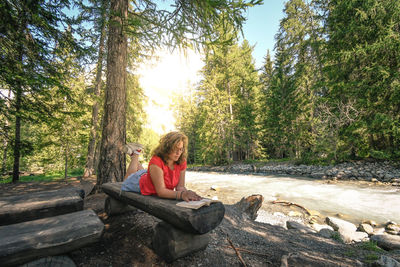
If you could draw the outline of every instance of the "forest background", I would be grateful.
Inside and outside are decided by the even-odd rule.
[[[400,2],[396,0],[379,1],[327,0],[290,0],[286,2],[279,30],[275,37],[275,58],[271,58],[270,51],[266,51],[263,67],[257,70],[252,57],[252,48],[246,40],[240,41],[241,26],[244,20],[244,11],[263,1],[175,1],[170,11],[159,7],[156,1],[97,0],[83,1],[6,1],[1,2],[0,47],[0,98],[1,172],[4,176],[2,182],[18,181],[21,171],[49,173],[62,170],[66,178],[69,172],[76,170],[86,177],[96,173],[98,183],[121,180],[125,171],[126,159],[120,148],[127,142],[139,142],[145,145],[145,160],[149,159],[151,150],[157,145],[159,137],[152,129],[146,129],[145,96],[134,71],[160,47],[193,48],[205,55],[201,81],[186,94],[176,95],[171,99],[177,122],[176,127],[189,136],[189,164],[222,164],[246,160],[290,160],[311,164],[319,163],[326,164],[356,159],[400,160]],[[65,14],[68,7],[78,10],[74,16]]]

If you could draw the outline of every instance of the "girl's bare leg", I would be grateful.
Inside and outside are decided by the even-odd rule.
[[[130,175],[133,173],[137,172],[139,170],[143,169],[143,167],[139,161],[139,155],[134,153],[133,154],[131,157],[131,160],[127,170],[126,174],[124,178],[125,179]]]

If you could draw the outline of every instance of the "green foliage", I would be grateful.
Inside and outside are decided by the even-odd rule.
[[[127,81],[127,113],[126,117],[127,123],[127,142],[137,142],[142,134],[142,129],[145,124],[146,120],[146,115],[144,111],[144,105],[146,102],[146,97],[142,89],[139,84],[138,78],[132,74],[128,74]]]
[[[369,253],[371,254],[366,255],[366,257],[365,257],[367,262],[370,263],[377,261],[379,259],[379,255],[378,255],[374,253]]]
[[[265,112],[262,119],[263,142],[266,153],[275,158],[289,157],[298,159],[302,158],[313,157],[313,150],[316,140],[315,124],[317,120],[315,116],[315,107],[316,97],[315,86],[320,79],[317,52],[312,48],[319,39],[315,31],[318,24],[310,5],[301,0],[287,1],[285,8],[286,17],[281,20],[280,29],[276,37],[276,51],[274,69],[271,68],[272,63],[268,55],[261,75],[263,83],[263,96],[262,101]]]
[[[20,178],[20,182],[49,182],[65,180],[64,173],[64,171],[50,171],[44,174],[37,175],[21,176]],[[83,173],[83,169],[71,169],[68,173],[68,177],[72,177],[81,176]],[[0,179],[0,184],[3,183],[10,183],[12,179],[11,177],[3,177],[1,178]]]
[[[225,164],[232,161],[258,157],[260,153],[257,125],[257,102],[259,91],[259,80],[251,54],[252,49],[245,40],[240,47],[235,40],[235,32],[220,29],[220,33],[227,41],[224,46],[214,45],[207,52],[205,64],[203,71],[204,78],[196,89],[196,93],[192,92],[190,98],[181,96],[175,105],[178,128],[188,134],[190,142],[189,147],[189,163]],[[231,43],[228,46],[228,39]]]
[[[29,122],[36,122],[51,121],[55,112],[59,112],[63,107],[64,100],[72,101],[71,91],[63,80],[70,74],[64,62],[69,60],[70,55],[78,55],[82,51],[72,33],[72,21],[62,12],[69,7],[69,1],[62,1],[52,4],[42,1],[37,1],[26,3],[26,1],[6,1],[1,2],[0,45],[2,53],[0,60],[0,84],[10,91],[9,95],[4,97],[5,101],[0,104],[7,106],[7,110],[4,114],[5,125],[12,123],[14,137],[13,146],[13,179],[15,183],[18,179],[22,140],[28,139],[21,135],[22,127]],[[11,137],[7,132],[6,137]]]
[[[361,248],[365,250],[372,251],[380,252],[384,251],[384,250],[377,246],[377,242],[373,241],[370,241],[366,242],[362,242],[360,245]]]
[[[341,119],[342,123],[337,134],[337,139],[343,142],[343,146],[352,148],[339,151],[343,158],[367,157],[382,158],[394,158],[399,144],[397,128],[400,119],[399,115],[400,99],[398,95],[399,69],[399,54],[400,34],[399,30],[400,24],[400,2],[395,0],[385,1],[338,1],[330,2],[327,8],[329,12],[326,22],[329,38],[325,55],[327,80],[325,84],[328,89],[326,99],[333,104],[339,100],[348,109],[339,109],[333,110],[334,114]]]
[[[338,232],[334,232],[331,236],[331,238],[337,241],[343,242],[341,237],[339,233]]]
[[[384,2],[376,0],[360,2],[339,0],[335,1],[315,0],[308,3],[301,0],[291,0],[286,3],[285,10],[286,16],[281,20],[280,29],[276,37],[275,59],[273,69],[271,60],[267,54],[261,76],[262,86],[261,108],[265,111],[260,118],[263,151],[271,158],[291,157],[302,163],[329,163],[364,158],[387,159],[398,159],[400,110],[399,83],[399,60],[400,34],[399,30],[400,2],[393,0]]]
[[[159,144],[160,136],[156,132],[151,129],[147,128],[142,128],[142,133],[139,139],[139,143],[143,144],[144,146],[144,150],[143,155],[145,162],[149,162],[151,158],[152,152],[158,145]]]

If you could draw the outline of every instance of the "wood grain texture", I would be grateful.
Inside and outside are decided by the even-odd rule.
[[[209,240],[209,234],[196,235],[184,232],[175,228],[169,224],[164,222],[161,222],[156,225],[154,234],[152,240],[152,246],[154,251],[162,258],[169,263],[177,259],[198,251],[205,249],[207,247]]]
[[[162,220],[183,231],[194,234],[204,234],[210,231],[219,225],[223,218],[225,213],[225,206],[221,203],[214,203],[207,207],[202,207],[196,210],[176,206],[177,200],[162,199],[155,196],[145,196],[132,192],[121,191],[120,188],[122,183],[107,183],[102,185],[102,190],[111,197],[140,209]]]
[[[44,218],[79,211],[83,209],[83,199],[85,195],[84,190],[77,188],[71,187],[63,189],[37,192],[14,196],[0,198],[0,225],[6,225]]]
[[[85,210],[72,213],[31,221],[10,225],[0,227],[0,260],[1,266],[10,266],[20,264],[45,256],[64,254],[99,240],[104,229],[104,225],[93,210]]]

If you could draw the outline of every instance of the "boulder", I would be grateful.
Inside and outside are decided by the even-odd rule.
[[[35,260],[25,264],[24,264],[19,267],[41,267],[45,266],[52,267],[50,266],[69,267],[76,267],[76,264],[73,262],[71,258],[65,255],[61,255],[57,256],[49,256]]]
[[[385,229],[387,233],[394,235],[396,235],[400,233],[400,226],[394,223],[390,222],[391,223],[386,224]]]
[[[328,225],[324,224],[320,225],[322,224],[315,223],[313,225],[312,223],[312,228],[318,232],[322,230],[323,229],[328,229],[332,231],[332,232],[334,231],[332,227]]]
[[[373,235],[369,238],[373,241],[377,242],[377,245],[382,248],[386,250],[396,250],[400,249],[400,236],[383,234],[379,234],[381,235]]]
[[[286,224],[287,228],[290,229],[294,229],[300,231],[302,233],[315,233],[317,232],[313,229],[302,224],[298,222],[292,221],[287,221]]]
[[[358,229],[359,231],[367,233],[368,235],[372,235],[374,231],[374,228],[369,224],[363,224],[363,223],[359,225]]]
[[[326,219],[326,223],[331,226],[332,226],[335,231],[339,231],[340,230],[344,232],[354,232],[358,229],[357,228],[354,224],[344,220],[333,217],[327,217]]]
[[[381,255],[380,259],[375,262],[373,266],[386,267],[400,267],[400,263],[392,258],[384,255]]]
[[[335,235],[335,231],[332,230],[328,228],[323,228],[317,233],[320,235],[326,238],[330,238]]]
[[[364,232],[355,231],[341,230],[339,228],[339,234],[343,242],[346,243],[358,242],[365,241],[368,239],[368,234]]]

